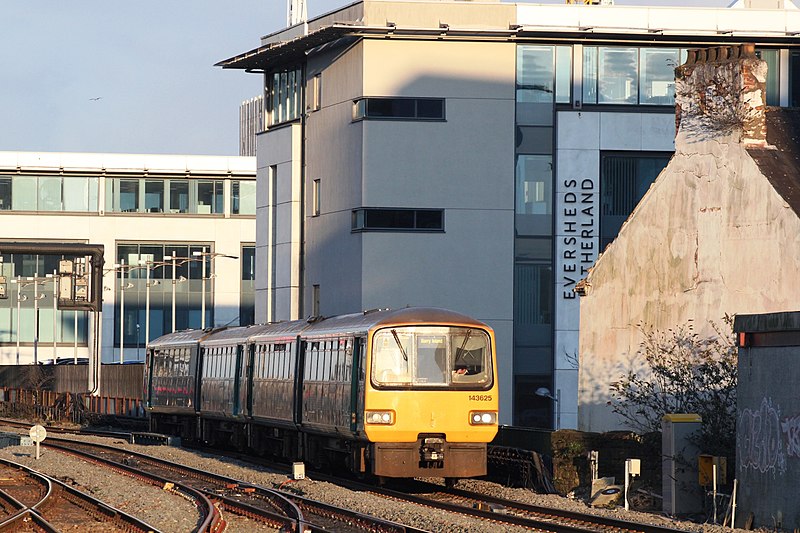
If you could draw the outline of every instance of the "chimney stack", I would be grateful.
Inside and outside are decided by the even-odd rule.
[[[676,68],[676,133],[685,133],[687,137],[704,139],[718,135],[726,135],[741,132],[741,142],[751,145],[766,145],[766,124],[765,120],[767,64],[756,56],[753,42],[738,45],[693,49],[688,50],[686,63]]]

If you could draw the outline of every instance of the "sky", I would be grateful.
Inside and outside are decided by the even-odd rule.
[[[5,0],[0,8],[4,26],[0,36],[0,83],[0,150],[182,154],[238,155],[238,110],[241,102],[261,93],[262,76],[212,66],[219,61],[258,47],[260,37],[286,26],[286,0],[139,0],[126,2],[109,0]],[[642,5],[727,6],[731,0],[616,0],[616,5]],[[347,0],[307,0],[309,18],[351,3]],[[538,0],[544,3],[563,3],[563,0]]]

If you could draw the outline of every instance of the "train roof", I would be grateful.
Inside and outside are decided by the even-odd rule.
[[[153,340],[148,343],[148,347],[160,347],[173,346],[187,344],[193,344],[201,340],[213,331],[210,329],[203,330],[201,329],[195,329],[191,330],[186,330],[178,331],[166,334]]]
[[[204,345],[229,344],[233,339],[242,342],[256,342],[284,338],[291,339],[299,335],[310,336],[326,336],[356,334],[364,334],[368,331],[382,327],[412,325],[458,325],[468,327],[478,327],[491,330],[487,325],[464,314],[440,308],[413,307],[398,309],[379,309],[350,314],[258,325],[200,330],[188,330],[167,334],[151,342],[149,346],[154,347],[177,345],[202,341]]]
[[[370,330],[381,327],[418,324],[433,325],[460,325],[490,329],[487,325],[463,314],[440,308],[409,307],[400,309],[380,309],[308,320],[304,321],[296,321],[271,325],[277,327],[282,326],[287,329],[284,333],[271,327],[265,329],[258,335],[251,337],[253,341],[261,339],[272,338],[278,335],[290,333],[296,335],[302,333],[308,336],[322,336],[352,334],[363,334]]]

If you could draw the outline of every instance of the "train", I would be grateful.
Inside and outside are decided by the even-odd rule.
[[[148,343],[144,376],[144,398],[151,432],[175,435],[185,439],[337,471],[343,468],[357,476],[377,479],[425,477],[444,478],[449,485],[461,478],[481,477],[487,474],[487,447],[498,431],[498,386],[494,330],[485,324],[458,312],[436,308],[409,307],[395,310],[381,309],[351,314],[248,326],[179,331],[162,336]]]

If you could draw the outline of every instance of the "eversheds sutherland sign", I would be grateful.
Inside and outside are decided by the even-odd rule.
[[[561,207],[562,211],[561,244],[561,256],[557,259],[560,264],[559,272],[562,277],[561,290],[561,298],[566,299],[576,299],[576,294],[573,290],[576,283],[585,277],[596,258],[597,244],[596,193],[594,179],[566,179],[563,183],[565,193]]]

